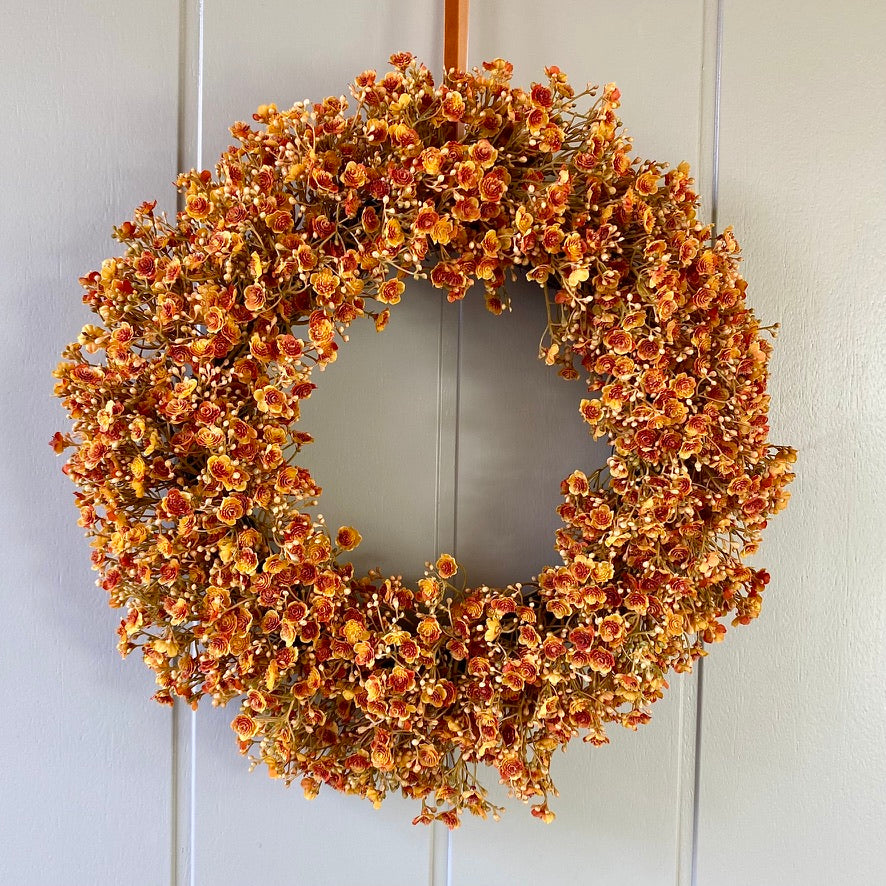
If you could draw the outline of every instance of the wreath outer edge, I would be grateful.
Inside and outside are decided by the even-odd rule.
[[[512,66],[499,58],[470,72],[448,71],[440,84],[408,53],[397,53],[384,77],[366,70],[352,83],[353,113],[343,97],[258,109],[253,125],[233,124],[234,140],[213,173],[193,170],[176,179],[185,207],[170,221],[147,202],[113,232],[126,251],[81,279],[86,303],[98,317],[63,353],[55,386],[73,426],[50,441],[57,452],[75,448],[63,470],[78,487],[75,498],[109,604],[126,610],[118,631],[121,654],[139,649],[156,676],[160,703],[241,702],[232,724],[241,751],[312,798],[323,784],[380,803],[391,790],[422,801],[416,822],[457,826],[461,813],[499,816],[478,776],[479,764],[493,765],[511,795],[532,803],[532,815],[551,822],[551,755],[575,736],[602,745],[609,722],[637,729],[666,688],[668,671],[684,672],[733,626],[758,617],[769,574],[742,561],[757,550],[769,516],[785,507],[795,450],[768,443],[768,333],[747,306],[736,238],[700,223],[689,168],[636,159],[616,113],[621,96],[613,83],[576,92],[556,66],[527,91],[511,86]],[[344,556],[360,543],[359,531],[347,525],[334,532],[310,513],[322,490],[295,459],[312,437],[297,427],[300,403],[316,388],[311,372],[332,362],[351,322],[365,316],[382,332],[409,278],[428,279],[456,302],[478,281],[492,313],[509,309],[505,279],[518,271],[541,285],[549,320],[539,356],[566,380],[586,382],[578,410],[594,438],[607,438],[613,454],[596,473],[577,469],[563,481],[555,548],[561,560],[522,585],[465,587],[456,559],[441,553],[414,587],[374,571],[359,577]]]

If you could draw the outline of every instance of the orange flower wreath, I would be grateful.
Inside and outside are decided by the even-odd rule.
[[[612,84],[575,93],[556,66],[528,92],[510,86],[512,66],[499,59],[469,73],[451,71],[437,87],[427,69],[402,52],[383,79],[367,70],[353,83],[354,113],[342,98],[257,110],[258,129],[238,122],[216,169],[179,176],[186,207],[171,223],[146,202],[114,234],[127,250],[82,279],[86,302],[101,319],[64,350],[56,389],[73,419],[73,434],[54,436],[55,450],[76,446],[66,468],[110,605],[128,610],[118,630],[124,656],[139,646],[159,685],[158,702],[238,699],[242,707],[232,724],[242,750],[312,797],[323,784],[379,802],[393,789],[423,802],[417,821],[457,825],[461,812],[498,814],[476,776],[478,762],[494,766],[513,796],[534,800],[532,814],[548,822],[552,752],[580,733],[593,744],[605,742],[605,723],[638,727],[665,688],[668,670],[683,672],[726,632],[721,618],[743,625],[758,615],[768,575],[740,559],[756,550],[768,517],[786,504],[793,449],[768,445],[767,342],[746,302],[735,239],[699,223],[688,168],[634,159],[616,114],[620,92]],[[382,331],[409,278],[427,278],[457,301],[479,280],[494,314],[506,308],[505,275],[519,266],[544,289],[551,317],[541,357],[565,378],[587,381],[579,414],[614,450],[605,467],[589,475],[577,470],[563,482],[555,546],[562,564],[545,567],[532,582],[500,588],[458,586],[456,560],[444,553],[413,588],[374,572],[359,578],[343,556],[361,541],[351,526],[332,533],[308,513],[321,489],[293,460],[311,436],[297,427],[300,402],[312,394],[312,370],[332,362],[349,323],[367,315]]]

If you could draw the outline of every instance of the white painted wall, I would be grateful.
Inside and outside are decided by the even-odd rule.
[[[113,250],[108,229],[148,196],[173,209],[176,167],[209,164],[228,143],[227,124],[262,103],[338,94],[354,74],[407,47],[439,69],[442,0],[304,3],[232,0],[33,2],[0,11],[0,108],[4,125],[0,225],[0,417],[0,686],[0,886],[296,884],[300,886],[583,884],[700,886],[886,883],[886,564],[883,551],[886,318],[881,293],[886,270],[885,10],[874,2],[706,1],[473,0],[468,60],[508,56],[525,83],[553,62],[579,82],[617,80],[624,95],[623,115],[642,155],[694,163],[711,213],[734,226],[744,247],[752,302],[762,317],[784,324],[773,365],[773,438],[801,448],[793,505],[773,522],[760,557],[774,575],[762,619],[715,649],[699,675],[676,678],[649,725],[598,750],[577,744],[558,760],[558,820],[546,828],[515,806],[499,825],[469,822],[452,835],[410,827],[410,805],[393,799],[380,811],[328,792],[312,803],[246,767],[234,748],[227,711],[175,712],[148,703],[153,679],[134,659],[123,666],[114,649],[115,617],[95,587],[66,481],[45,442],[65,419],[50,393],[56,354],[88,318],[75,280]],[[477,302],[452,307],[427,288],[412,287],[383,337],[358,329],[304,415],[318,439],[311,464],[325,489],[323,511],[361,526],[366,560],[409,575],[438,549],[455,548],[474,578],[490,582],[528,576],[549,560],[558,481],[579,457],[594,466],[601,458],[574,419],[574,392],[533,360],[541,308],[533,287],[514,287],[514,314],[494,319]],[[342,406],[353,411],[355,427],[341,427]]]

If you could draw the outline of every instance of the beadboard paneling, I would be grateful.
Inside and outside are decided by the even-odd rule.
[[[772,522],[757,560],[773,574],[761,618],[753,626],[732,631],[705,663],[697,882],[722,886],[865,884],[886,882],[883,830],[886,818],[886,557],[883,541],[886,412],[884,408],[886,321],[882,291],[886,268],[886,119],[884,115],[886,14],[883,5],[861,2],[838,5],[728,1],[724,8],[719,217],[733,225],[744,249],[750,299],[761,318],[784,324],[775,348],[772,382],[772,439],[796,444],[800,452],[791,506]]]
[[[654,707],[652,722],[634,734],[612,726],[610,745],[599,749],[575,741],[556,761],[553,774],[562,795],[550,803],[558,817],[550,827],[538,823],[520,803],[510,803],[501,824],[467,821],[453,836],[452,881],[454,885],[571,882],[594,884],[675,884],[687,881],[691,838],[692,751],[694,747],[694,675],[674,676],[671,693]],[[577,413],[581,382],[566,383],[534,356],[546,321],[540,288],[525,282],[512,288],[513,313],[497,318],[485,314],[481,300],[465,304],[462,344],[458,489],[458,550],[474,580],[491,582],[525,579],[556,559],[553,544],[560,480],[577,467],[593,471],[609,453],[590,438]],[[699,2],[670,3],[665,17],[657,3],[562,2],[554,15],[541,15],[538,3],[510,0],[473,4],[468,52],[470,65],[501,55],[515,63],[515,82],[522,85],[544,79],[544,66],[556,63],[576,87],[616,80],[623,94],[622,115],[641,155],[700,165],[704,9]]]
[[[4,703],[0,721],[0,885],[7,886],[89,886],[124,882],[149,886],[169,881],[172,822],[170,711],[147,700],[157,687],[136,655],[123,665],[115,648],[120,613],[107,609],[105,592],[96,587],[69,482],[46,442],[68,419],[52,395],[51,373],[62,349],[92,317],[82,303],[78,278],[112,254],[111,226],[131,217],[132,207],[154,194],[166,209],[174,208],[178,75],[178,10],[173,0],[150,4],[94,2],[4,4],[0,32],[4,35],[0,71],[4,147],[0,181],[5,207],[0,215],[0,302],[4,311],[0,331],[0,500],[0,561],[2,565],[0,676]]]
[[[263,104],[342,94],[354,75],[408,48],[438,71],[442,60],[441,0],[307,3],[230,0],[38,2],[2,12],[5,145],[0,226],[2,380],[0,387],[0,558],[2,563],[0,670],[7,704],[0,720],[0,886],[297,884],[301,886],[463,886],[566,882],[594,886],[826,886],[886,881],[886,745],[883,505],[886,318],[879,293],[886,271],[886,121],[884,117],[886,12],[865,0],[833,5],[751,0],[561,0],[474,0],[470,14],[469,64],[502,55],[514,62],[516,84],[541,79],[544,65],[558,64],[575,83],[617,81],[623,93],[622,113],[640,155],[694,164],[707,214],[734,226],[745,251],[751,303],[762,318],[785,324],[773,359],[773,438],[801,447],[792,507],[773,521],[758,559],[774,576],[760,622],[729,633],[698,674],[673,677],[671,691],[637,735],[618,729],[605,749],[575,744],[555,761],[557,822],[547,828],[511,802],[502,823],[466,821],[456,833],[410,827],[414,806],[395,797],[380,809],[326,790],[313,802],[246,767],[228,725],[235,710],[168,711],[148,702],[154,681],[137,660],[121,666],[113,645],[117,619],[94,586],[68,483],[45,443],[65,419],[49,392],[56,355],[88,319],[75,278],[115,250],[109,230],[146,197],[174,210],[176,165],[211,167],[231,138],[226,127]],[[595,468],[607,454],[586,435],[576,409],[581,385],[562,381],[534,357],[545,319],[540,290],[521,281],[511,286],[514,312],[497,318],[486,313],[480,291],[451,306],[427,286],[411,285],[382,336],[359,324],[302,412],[317,441],[303,457],[324,488],[321,510],[332,524],[355,523],[364,535],[360,564],[415,576],[440,549],[456,552],[474,583],[526,579],[551,560],[558,481],[575,467]]]
[[[337,361],[314,379],[319,386],[302,410],[303,424],[317,440],[298,457],[324,489],[319,511],[334,528],[346,523],[356,526],[364,537],[354,563],[414,577],[422,575],[425,560],[435,558],[437,434],[440,381],[440,292],[427,285],[410,285],[384,333],[377,334],[370,319],[353,324]],[[305,801],[297,784],[289,791],[260,771],[249,774],[246,761],[237,754],[229,723],[237,711],[201,710],[197,722],[195,869],[199,883],[211,884],[257,877],[270,884],[292,882],[309,886],[335,886],[358,881],[367,886],[411,886],[428,878],[431,832],[411,825],[417,806],[395,796],[375,812],[367,802],[325,789],[314,802]],[[406,47],[439,68],[437,4],[334,2],[306,5],[279,0],[250,6],[234,0],[214,1],[205,7],[202,123],[204,166],[210,166],[231,139],[226,129],[235,119],[248,119],[258,104],[272,102],[286,108],[297,100],[347,94],[348,83],[366,67],[386,70],[389,54]],[[227,850],[235,841],[239,848],[234,856]],[[243,808],[258,810],[254,815],[242,815]],[[292,847],[300,847],[296,863]]]

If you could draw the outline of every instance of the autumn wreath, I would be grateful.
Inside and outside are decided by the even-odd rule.
[[[496,766],[504,785],[547,822],[551,754],[578,734],[599,745],[610,722],[636,729],[665,688],[668,671],[684,671],[725,633],[724,618],[743,625],[758,615],[768,574],[741,561],[756,549],[768,516],[784,507],[794,452],[768,443],[767,342],[746,301],[735,239],[700,223],[688,168],[634,159],[616,114],[620,94],[613,84],[576,93],[556,66],[527,92],[510,86],[512,66],[499,59],[469,73],[450,71],[438,87],[427,69],[402,52],[384,78],[366,70],[351,86],[355,109],[342,98],[257,110],[258,128],[239,122],[215,173],[192,171],[177,179],[185,207],[171,223],[146,202],[114,234],[127,249],[82,279],[86,302],[100,319],[63,352],[56,390],[73,419],[73,434],[54,437],[56,451],[76,447],[64,470],[79,488],[76,499],[110,605],[128,610],[119,627],[121,653],[140,648],[159,685],[158,702],[241,702],[233,724],[241,749],[288,782],[299,777],[308,797],[324,784],[380,802],[391,789],[423,801],[417,821],[457,824],[461,812],[498,814],[477,777],[477,763]],[[359,578],[343,556],[361,541],[351,526],[332,532],[310,512],[321,490],[296,457],[312,437],[298,427],[299,404],[314,391],[314,370],[332,362],[352,320],[370,316],[382,331],[409,278],[426,278],[458,301],[480,280],[491,312],[506,309],[505,278],[518,267],[541,286],[550,311],[541,357],[566,380],[583,379],[580,416],[613,447],[605,468],[564,479],[555,547],[562,563],[544,568],[533,581],[501,588],[461,586],[456,560],[444,553],[413,587],[374,572]]]

